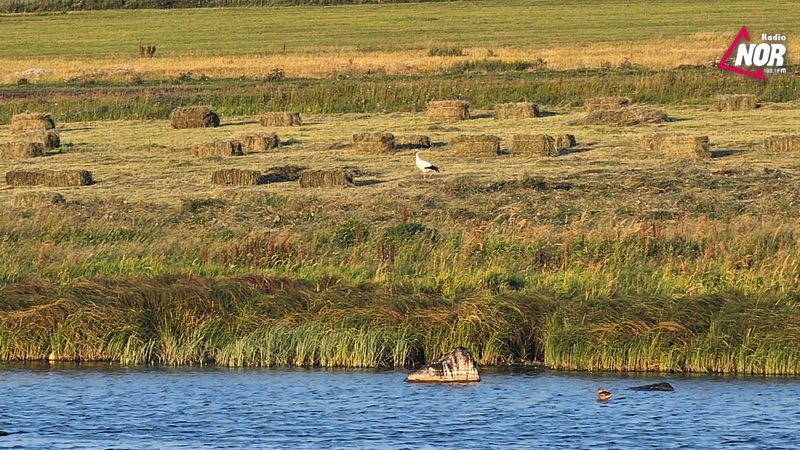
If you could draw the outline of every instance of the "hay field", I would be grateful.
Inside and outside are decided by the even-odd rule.
[[[0,67],[0,83],[15,83],[21,76],[33,81],[58,81],[80,76],[115,80],[173,78],[184,72],[213,77],[264,76],[279,67],[290,77],[344,77],[375,73],[412,75],[430,73],[460,61],[491,59],[503,61],[546,61],[547,68],[559,70],[623,64],[626,60],[635,65],[660,69],[709,63],[720,57],[742,25],[740,12],[753,6],[745,0],[661,3],[655,9],[650,2],[604,1],[601,13],[590,0],[528,2],[523,0],[504,0],[495,2],[466,2],[455,8],[449,3],[436,3],[280,8],[227,8],[157,11],[151,10],[95,11],[37,15],[0,14]],[[779,32],[789,36],[800,34],[800,13],[790,0],[782,0],[759,6],[760,15],[748,17],[747,25],[752,34]],[[154,44],[159,48],[155,58],[139,58],[138,46]],[[433,48],[460,48],[462,56],[429,56]],[[247,23],[247,40],[220,24]],[[788,45],[788,60],[800,60],[799,46]],[[78,28],[82,35],[65,43],[59,38]],[[530,18],[535,17],[537,25],[531,28]],[[486,22],[492,26],[474,26]]]
[[[745,2],[604,2],[601,15],[589,0],[543,1],[504,0],[492,2],[401,4],[314,8],[107,11],[33,15],[0,15],[1,124],[23,110],[53,114],[62,146],[35,158],[0,159],[0,175],[20,170],[91,171],[91,186],[0,186],[0,291],[9,308],[0,312],[0,360],[57,358],[163,364],[394,366],[418,363],[455,345],[468,345],[484,365],[539,360],[554,368],[800,374],[800,224],[800,164],[791,152],[763,145],[766,137],[797,134],[797,79],[790,73],[762,84],[706,66],[727,47],[753,3]],[[633,126],[587,125],[586,97],[627,95],[636,107],[664,111],[671,121]],[[353,137],[369,133],[428,137],[432,143],[420,156],[442,170],[426,179],[414,165],[413,147],[380,154],[358,152]],[[231,157],[193,155],[193,147],[258,132],[279,134],[280,147]],[[762,14],[747,23],[752,35],[764,31],[799,34],[800,11],[785,0],[760,6]],[[691,160],[639,142],[659,132],[708,137],[710,158]],[[513,135],[574,135],[578,144],[549,156],[509,154]],[[167,117],[173,107],[207,103],[221,115],[218,128],[173,129]],[[434,122],[422,111],[428,100],[469,100],[469,120]],[[536,101],[542,117],[495,120],[493,104]],[[760,108],[718,112],[714,94],[754,93]],[[457,152],[451,144],[460,136],[498,136],[500,151]],[[266,111],[299,111],[303,124],[277,129],[260,121]],[[303,173],[336,173],[345,185],[303,188]],[[140,44],[159,46],[155,58],[138,58]],[[248,24],[248,40],[227,30],[230,23]],[[0,143],[13,140],[12,125],[0,125]],[[67,44],[57,38],[77,29],[87,31]],[[498,61],[511,64],[483,72],[466,70],[466,66],[491,67]],[[289,80],[263,80],[278,67]],[[788,58],[797,61],[799,47],[791,45]],[[263,356],[268,348],[281,350],[281,357]],[[519,60],[532,63],[507,72]],[[667,71],[685,63],[699,67]]]
[[[525,173],[555,179],[567,179],[588,170],[602,170],[611,181],[633,170],[648,170],[668,176],[673,169],[668,158],[641,151],[637,148],[641,138],[655,131],[666,131],[708,135],[714,152],[710,162],[696,166],[703,173],[729,168],[797,170],[798,164],[792,155],[766,154],[760,150],[763,139],[771,135],[793,132],[797,109],[772,109],[768,106],[759,110],[721,113],[702,107],[666,107],[668,115],[679,120],[658,125],[629,127],[573,126],[566,124],[586,114],[581,108],[552,111],[548,117],[495,121],[490,110],[476,111],[473,119],[445,124],[430,122],[424,113],[306,115],[303,126],[279,129],[283,146],[269,152],[250,153],[238,158],[194,158],[191,152],[192,146],[217,139],[228,139],[242,133],[265,131],[256,117],[227,118],[219,128],[176,130],[171,128],[168,120],[71,123],[61,124],[62,152],[24,162],[26,168],[90,169],[95,174],[96,184],[88,188],[74,190],[69,199],[88,200],[97,197],[125,196],[128,200],[173,204],[188,196],[225,196],[229,189],[209,184],[208,180],[214,169],[231,168],[262,170],[275,166],[297,165],[318,169],[349,167],[358,169],[360,187],[343,192],[317,191],[313,195],[322,199],[361,203],[382,195],[399,195],[411,203],[414,196],[438,191],[443,184],[465,178],[485,183],[521,178]],[[429,136],[435,148],[422,151],[426,158],[444,170],[432,180],[422,180],[414,164],[413,150],[404,150],[385,155],[362,155],[353,148],[352,135],[366,131],[393,133],[397,135],[422,134]],[[519,161],[502,154],[510,146],[512,135],[519,134],[575,134],[579,147],[559,157],[533,161]],[[449,143],[455,136],[490,134],[501,137],[501,155],[492,159],[460,157],[451,153]],[[295,184],[278,183],[269,185],[235,189],[303,196],[308,193]],[[0,194],[0,206],[10,206],[13,192],[5,189]],[[0,172],[4,173],[19,165],[18,161],[0,161]],[[11,140],[10,126],[0,126],[0,141]],[[441,199],[451,205],[456,199]]]
[[[233,158],[192,158],[191,145],[261,129],[258,116],[232,118],[217,128],[174,130],[168,120],[62,123],[62,152],[25,161],[25,168],[91,169],[95,185],[57,188],[65,202],[30,204],[20,200],[24,192],[50,192],[52,188],[0,188],[1,281],[11,312],[0,312],[0,327],[7,331],[9,345],[0,350],[3,359],[43,359],[57,348],[60,359],[119,361],[126,364],[318,365],[371,367],[415,364],[447,347],[467,343],[486,365],[538,360],[554,368],[799,374],[796,295],[800,287],[800,251],[797,242],[800,165],[793,155],[762,151],[763,137],[792,131],[798,109],[764,108],[720,113],[709,108],[667,107],[674,122],[633,127],[567,126],[586,112],[582,109],[551,111],[542,118],[496,121],[489,110],[476,110],[470,120],[444,124],[431,123],[423,113],[306,115],[302,126],[282,129],[282,147]],[[556,157],[523,159],[503,154],[489,158],[455,156],[447,144],[458,135],[498,135],[506,148],[513,134],[558,134],[573,133],[579,145]],[[434,146],[423,155],[443,172],[424,180],[409,149],[386,155],[359,154],[351,146],[356,131],[429,135]],[[658,130],[710,136],[712,159],[680,162],[639,148],[640,139]],[[347,170],[356,185],[302,188],[295,176],[303,167],[310,170]],[[212,173],[222,169],[258,170],[266,184],[233,186],[212,183]],[[0,174],[20,166],[18,162],[0,161]],[[10,126],[1,126],[0,140],[10,138]],[[268,347],[289,357],[264,356]],[[253,336],[273,337],[281,342],[254,340]],[[72,317],[98,318],[89,323]]]

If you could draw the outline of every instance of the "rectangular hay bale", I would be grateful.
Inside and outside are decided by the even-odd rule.
[[[44,180],[44,185],[50,187],[62,187],[85,186],[93,184],[93,178],[91,172],[84,170],[50,170],[45,173]]]
[[[405,136],[395,136],[395,142],[394,140],[395,149],[427,148],[429,148],[432,146],[431,141],[429,136],[423,135],[407,135]]]
[[[755,95],[749,94],[733,94],[731,95],[717,95],[715,98],[715,106],[718,111],[723,112],[728,111],[751,110],[756,109],[757,105],[757,99]]]
[[[576,146],[577,144],[575,136],[571,134],[563,134],[556,137],[556,147],[559,149],[568,149]]]
[[[215,141],[198,144],[192,147],[192,155],[196,157],[209,157],[218,156],[222,157],[235,156],[240,156],[244,155],[242,142],[235,140],[215,140]]]
[[[59,133],[54,128],[49,130],[31,130],[21,131],[14,134],[16,140],[34,142],[43,144],[45,151],[50,150],[58,149],[61,145]]]
[[[6,184],[13,187],[26,186],[35,186],[44,184],[44,178],[45,170],[27,170],[18,169],[7,172],[5,176]]]
[[[11,124],[11,132],[16,133],[22,131],[30,131],[39,130],[44,131],[57,128],[49,113],[28,113],[13,114]]]
[[[50,187],[61,187],[84,186],[93,184],[93,178],[91,172],[84,170],[49,170],[45,169],[29,170],[16,169],[6,173],[6,183],[11,186],[15,187],[22,186],[33,186],[42,185]]]
[[[11,141],[0,144],[0,159],[5,159],[28,158],[44,156],[45,154],[45,148],[43,144],[38,142],[24,141]]]
[[[523,134],[517,134],[512,136],[510,151],[512,155],[523,156],[542,156],[553,157],[558,156],[558,148],[556,144],[556,139],[551,136],[544,134],[527,135]]]
[[[261,172],[256,170],[234,169],[220,169],[222,170],[217,170],[212,173],[212,183],[224,185],[256,185],[264,183],[264,178]]]
[[[373,154],[385,154],[394,151],[395,145],[395,139],[393,134],[389,133],[361,133],[353,135],[354,148],[358,153]]]
[[[269,127],[273,126],[277,127],[300,126],[302,125],[301,117],[299,112],[266,112],[261,115],[260,119],[260,123],[262,126]]]
[[[460,100],[445,100],[441,101],[430,101],[427,105],[427,116],[429,120],[439,122],[446,122],[466,120],[470,119],[469,106],[469,102]]]
[[[207,106],[194,106],[190,107],[176,107],[171,113],[170,118],[172,127],[176,129],[201,128],[212,127],[218,127],[220,123],[219,116]]]
[[[301,172],[298,180],[301,187],[323,187],[346,186],[351,186],[354,184],[352,175],[348,172],[343,170],[332,169],[334,170],[308,170]]]
[[[450,143],[450,148],[454,154],[464,156],[495,156],[499,153],[501,137],[491,135],[460,135],[453,137]]]
[[[276,133],[256,132],[249,133],[244,133],[233,136],[233,139],[241,142],[243,146],[243,151],[252,152],[263,152],[274,149],[280,146],[280,141]]]
[[[708,136],[691,136],[680,133],[669,133],[661,132],[648,135],[642,137],[639,144],[639,149],[645,151],[657,153],[672,159],[707,159],[711,157],[709,141]]]
[[[520,119],[538,117],[541,115],[537,104],[529,102],[520,102],[518,103],[512,103],[498,104],[494,106],[493,115],[494,118],[499,120],[508,119]]]
[[[763,142],[763,149],[767,152],[800,152],[800,134],[787,134],[783,135],[775,135],[765,138]]]
[[[22,192],[15,195],[13,201],[13,205],[16,207],[36,208],[47,207],[57,205],[62,205],[66,203],[64,198],[60,193],[52,192]]]

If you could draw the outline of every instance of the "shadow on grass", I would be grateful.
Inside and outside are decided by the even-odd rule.
[[[298,139],[291,138],[286,140],[281,140],[280,145],[280,147],[289,146],[300,144],[300,141],[296,140]]]
[[[737,149],[721,149],[719,150],[712,150],[710,153],[713,159],[726,157],[731,156],[745,152],[745,150]]]
[[[375,185],[384,183],[385,181],[380,180],[376,179],[368,179],[364,180],[356,180],[354,181],[354,185],[358,187]]]
[[[494,118],[493,113],[489,112],[482,112],[480,113],[471,113],[470,116],[470,120],[473,119],[477,119]]]
[[[224,122],[220,123],[219,127],[235,126],[239,125],[258,124],[260,122],[252,120],[248,121],[228,122]]]
[[[590,151],[592,148],[588,146],[577,146],[579,147],[566,148],[562,148],[558,150],[558,152],[559,156],[563,156],[575,153],[581,153]]]

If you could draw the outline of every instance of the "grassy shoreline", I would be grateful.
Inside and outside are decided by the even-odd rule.
[[[441,26],[395,41],[382,25],[408,13],[421,19],[397,23],[413,29],[449,4],[364,5],[359,27],[347,20],[351,7],[316,9],[329,20],[316,19],[304,9],[257,10],[115,11],[36,16],[0,15],[0,33],[11,33],[0,53],[0,141],[11,140],[10,116],[26,109],[51,113],[61,134],[62,148],[39,158],[0,160],[0,174],[22,167],[92,170],[95,185],[60,189],[67,204],[53,207],[14,206],[16,194],[52,189],[4,186],[0,199],[0,361],[55,359],[174,365],[397,367],[423,363],[459,344],[471,348],[482,365],[502,365],[534,361],[555,369],[770,374],[800,375],[800,228],[800,168],[793,153],[765,152],[761,142],[772,134],[796,133],[800,78],[791,74],[770,76],[765,83],[710,67],[709,62],[728,45],[740,23],[730,2],[674,2],[653,14],[651,2],[613,2],[602,20],[585,29],[588,1],[566,6],[537,1],[545,29],[518,26],[531,3],[507,0],[492,10],[501,33],[472,34],[472,22],[485,18],[485,2],[467,2]],[[460,135],[497,135],[506,151],[514,134],[575,134],[580,145],[555,157],[460,156],[447,144]],[[234,158],[193,158],[192,145],[265,129],[257,116],[268,110],[300,110],[304,126],[278,129],[282,147]],[[210,184],[211,172],[223,167],[281,173],[298,168],[342,169],[355,176],[352,188],[307,189],[295,181],[277,181],[253,187]],[[586,97],[625,94],[642,107],[665,109],[672,122],[631,127],[575,125]],[[366,132],[429,136],[434,145],[423,153],[444,171],[431,179],[421,179],[408,149],[377,156],[356,151],[352,135]],[[640,147],[640,141],[652,133],[664,131],[709,136],[712,158],[687,161]],[[264,26],[267,35],[232,48],[229,35],[209,46],[202,24],[253,14],[255,23],[278,19],[293,32]],[[219,128],[174,130],[166,119],[175,106],[208,104],[223,117]],[[429,99],[468,99],[474,117],[457,123],[433,123],[423,114]],[[538,118],[494,120],[490,112],[496,103],[534,100],[547,113]],[[721,113],[709,107],[715,94],[756,93],[762,108]],[[129,17],[128,28],[96,27],[72,47],[51,40],[89,20],[114,23]],[[792,9],[779,2],[781,31],[788,34],[798,28]],[[632,29],[617,26],[600,42],[588,42],[622,15],[631,15]],[[157,58],[138,58],[137,46],[159,41]],[[292,37],[287,49],[259,46],[285,36]],[[667,36],[659,36],[659,21],[676,21]],[[263,75],[282,66],[286,76],[268,80]],[[102,37],[109,28],[119,32],[119,40]]]
[[[94,279],[61,286],[38,281],[4,288],[4,296],[20,310],[3,312],[1,356],[4,361],[110,361],[128,364],[260,366],[399,367],[423,363],[459,344],[469,346],[481,364],[489,366],[543,362],[549,368],[572,370],[699,372],[775,375],[799,375],[800,347],[796,340],[797,299],[750,298],[737,293],[668,298],[566,298],[547,293],[474,294],[454,301],[419,292],[410,286],[350,285],[331,279],[316,283],[300,280],[246,276],[213,279],[188,276],[150,278]]]

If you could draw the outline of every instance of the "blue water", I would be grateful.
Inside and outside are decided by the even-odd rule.
[[[10,433],[0,437],[0,449],[80,449],[375,448],[441,449],[528,448],[800,448],[800,380],[793,378],[580,374],[545,371],[483,371],[481,383],[446,385],[404,383],[406,371],[382,371],[191,368],[128,368],[88,365],[0,365],[0,430]],[[625,388],[668,380],[675,388],[675,392],[637,392]],[[600,386],[615,393],[610,402],[597,402],[594,391]]]

